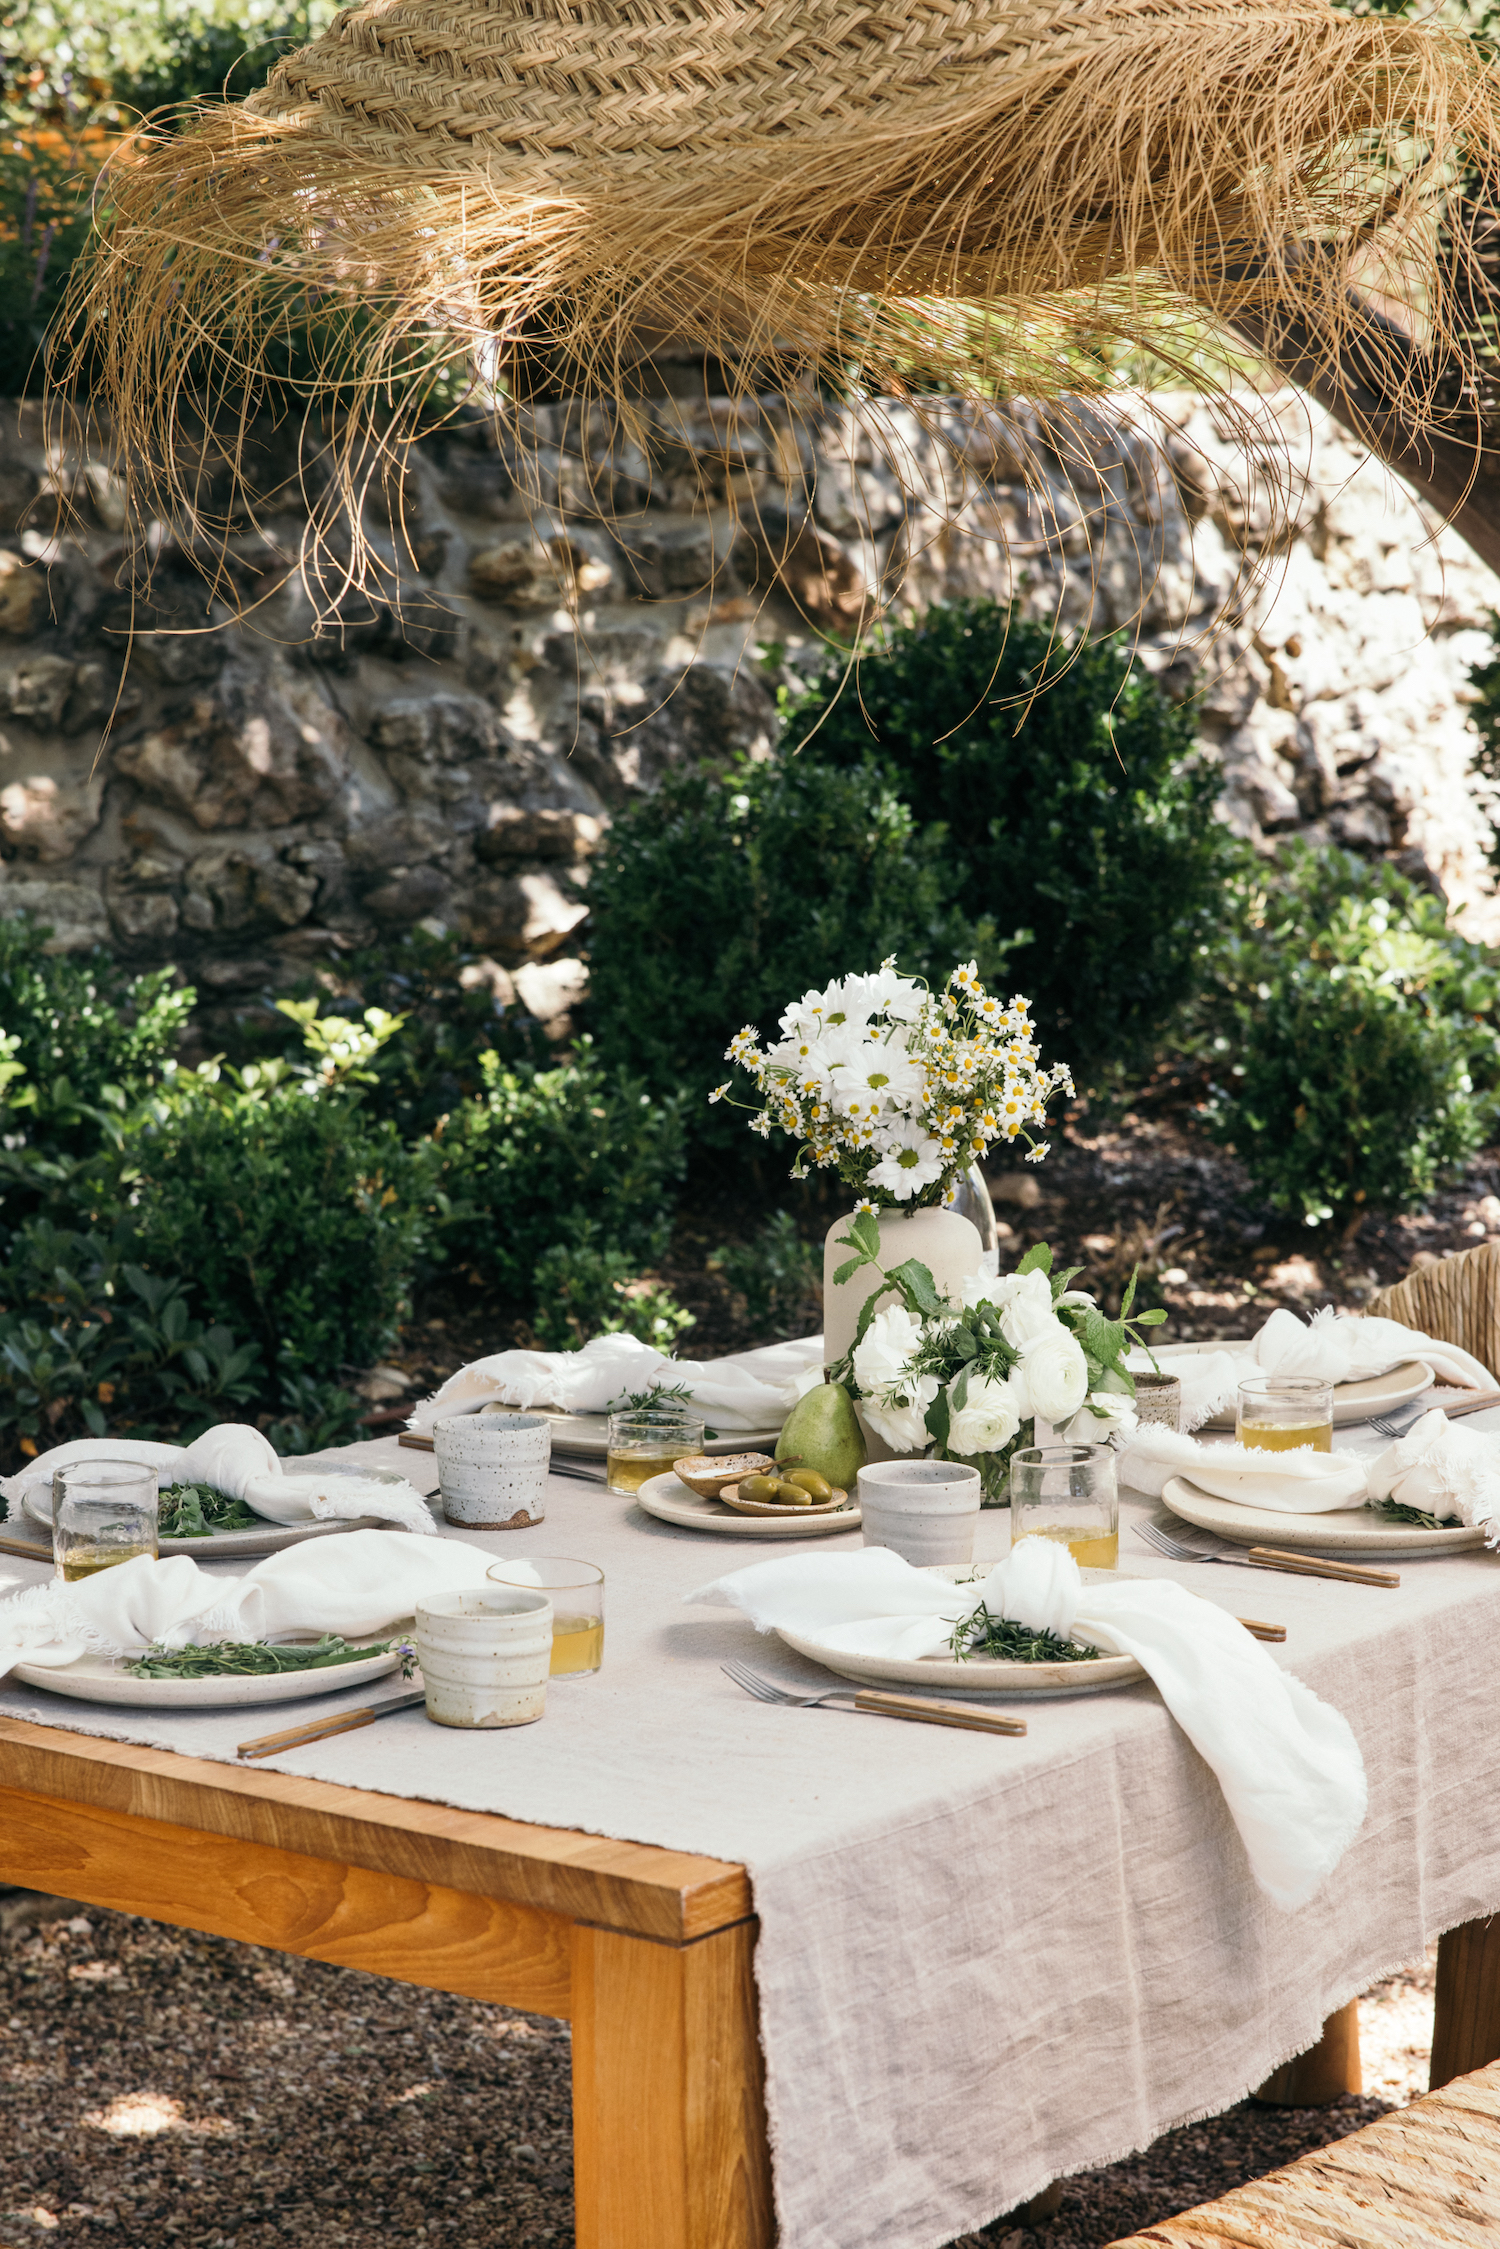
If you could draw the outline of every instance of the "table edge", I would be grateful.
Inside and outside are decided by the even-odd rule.
[[[755,1909],[748,1871],[735,1862],[317,1780],[179,1755],[137,1744],[0,1716],[0,1784],[36,1795],[283,1848],[543,1909],[579,1921],[680,1945],[751,1917]]]

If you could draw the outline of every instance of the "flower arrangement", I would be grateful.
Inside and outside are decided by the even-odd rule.
[[[1092,1442],[1135,1427],[1134,1381],[1125,1363],[1128,1350],[1167,1317],[1161,1309],[1130,1316],[1136,1282],[1132,1275],[1118,1320],[1107,1319],[1089,1294],[1069,1286],[1081,1267],[1054,1273],[1049,1245],[1034,1245],[1013,1272],[997,1278],[981,1273],[964,1282],[958,1305],[939,1296],[929,1268],[913,1259],[887,1269],[881,1265],[879,1223],[869,1212],[857,1214],[838,1244],[854,1253],[834,1274],[839,1285],[867,1266],[879,1277],[860,1314],[852,1347],[828,1372],[859,1400],[868,1425],[898,1453],[932,1452],[979,1468],[988,1498],[997,1498],[1010,1455],[1038,1416],[1055,1426],[1062,1442]]]
[[[809,1167],[831,1168],[863,1197],[859,1208],[920,1207],[946,1202],[963,1172],[995,1143],[1026,1142],[1026,1162],[1040,1162],[1048,1149],[1032,1135],[1057,1089],[1073,1090],[1066,1065],[1041,1066],[1025,997],[1004,1004],[985,990],[972,961],[953,970],[940,996],[897,972],[893,955],[872,975],[852,976],[806,994],[781,1015],[779,1040],[762,1048],[754,1025],[739,1031],[726,1053],[751,1076],[765,1103],[751,1117],[751,1129],[764,1136],[783,1130],[798,1142],[791,1175],[804,1178]],[[716,1102],[730,1093],[727,1082],[708,1097]]]

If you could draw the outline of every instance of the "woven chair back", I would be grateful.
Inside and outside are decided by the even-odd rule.
[[[1418,1269],[1400,1282],[1371,1296],[1365,1307],[1366,1315],[1390,1318],[1471,1353],[1500,1381],[1500,1241],[1488,1241],[1456,1256]]]

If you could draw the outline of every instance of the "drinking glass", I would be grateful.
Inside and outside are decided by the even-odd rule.
[[[1333,1384],[1313,1377],[1265,1375],[1247,1379],[1238,1386],[1236,1428],[1240,1445],[1274,1452],[1306,1447],[1324,1453],[1332,1451]]]
[[[57,1469],[52,1476],[54,1573],[71,1583],[142,1555],[158,1556],[158,1471],[122,1460],[96,1459]]]
[[[650,1477],[667,1472],[679,1458],[702,1453],[705,1423],[689,1414],[620,1411],[609,1415],[607,1447],[607,1488],[615,1493],[635,1494]]]
[[[1012,1548],[1025,1536],[1039,1535],[1066,1545],[1080,1567],[1116,1568],[1118,1556],[1118,1503],[1115,1455],[1106,1445],[1064,1445],[1021,1449],[1011,1457]]]
[[[551,1598],[553,1617],[553,1639],[550,1672],[551,1677],[578,1677],[598,1672],[602,1664],[604,1637],[604,1574],[593,1564],[566,1558],[543,1557],[505,1561],[488,1569],[487,1579],[508,1588],[541,1589]]]

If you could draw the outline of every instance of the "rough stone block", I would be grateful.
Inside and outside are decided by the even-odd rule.
[[[511,805],[492,805],[486,828],[475,838],[475,856],[483,863],[494,864],[517,859],[542,858],[574,862],[595,852],[605,831],[605,822],[578,811],[552,809],[527,810]]]
[[[0,788],[0,837],[24,859],[52,862],[68,859],[99,823],[104,786],[102,777],[70,780],[35,774]]]

